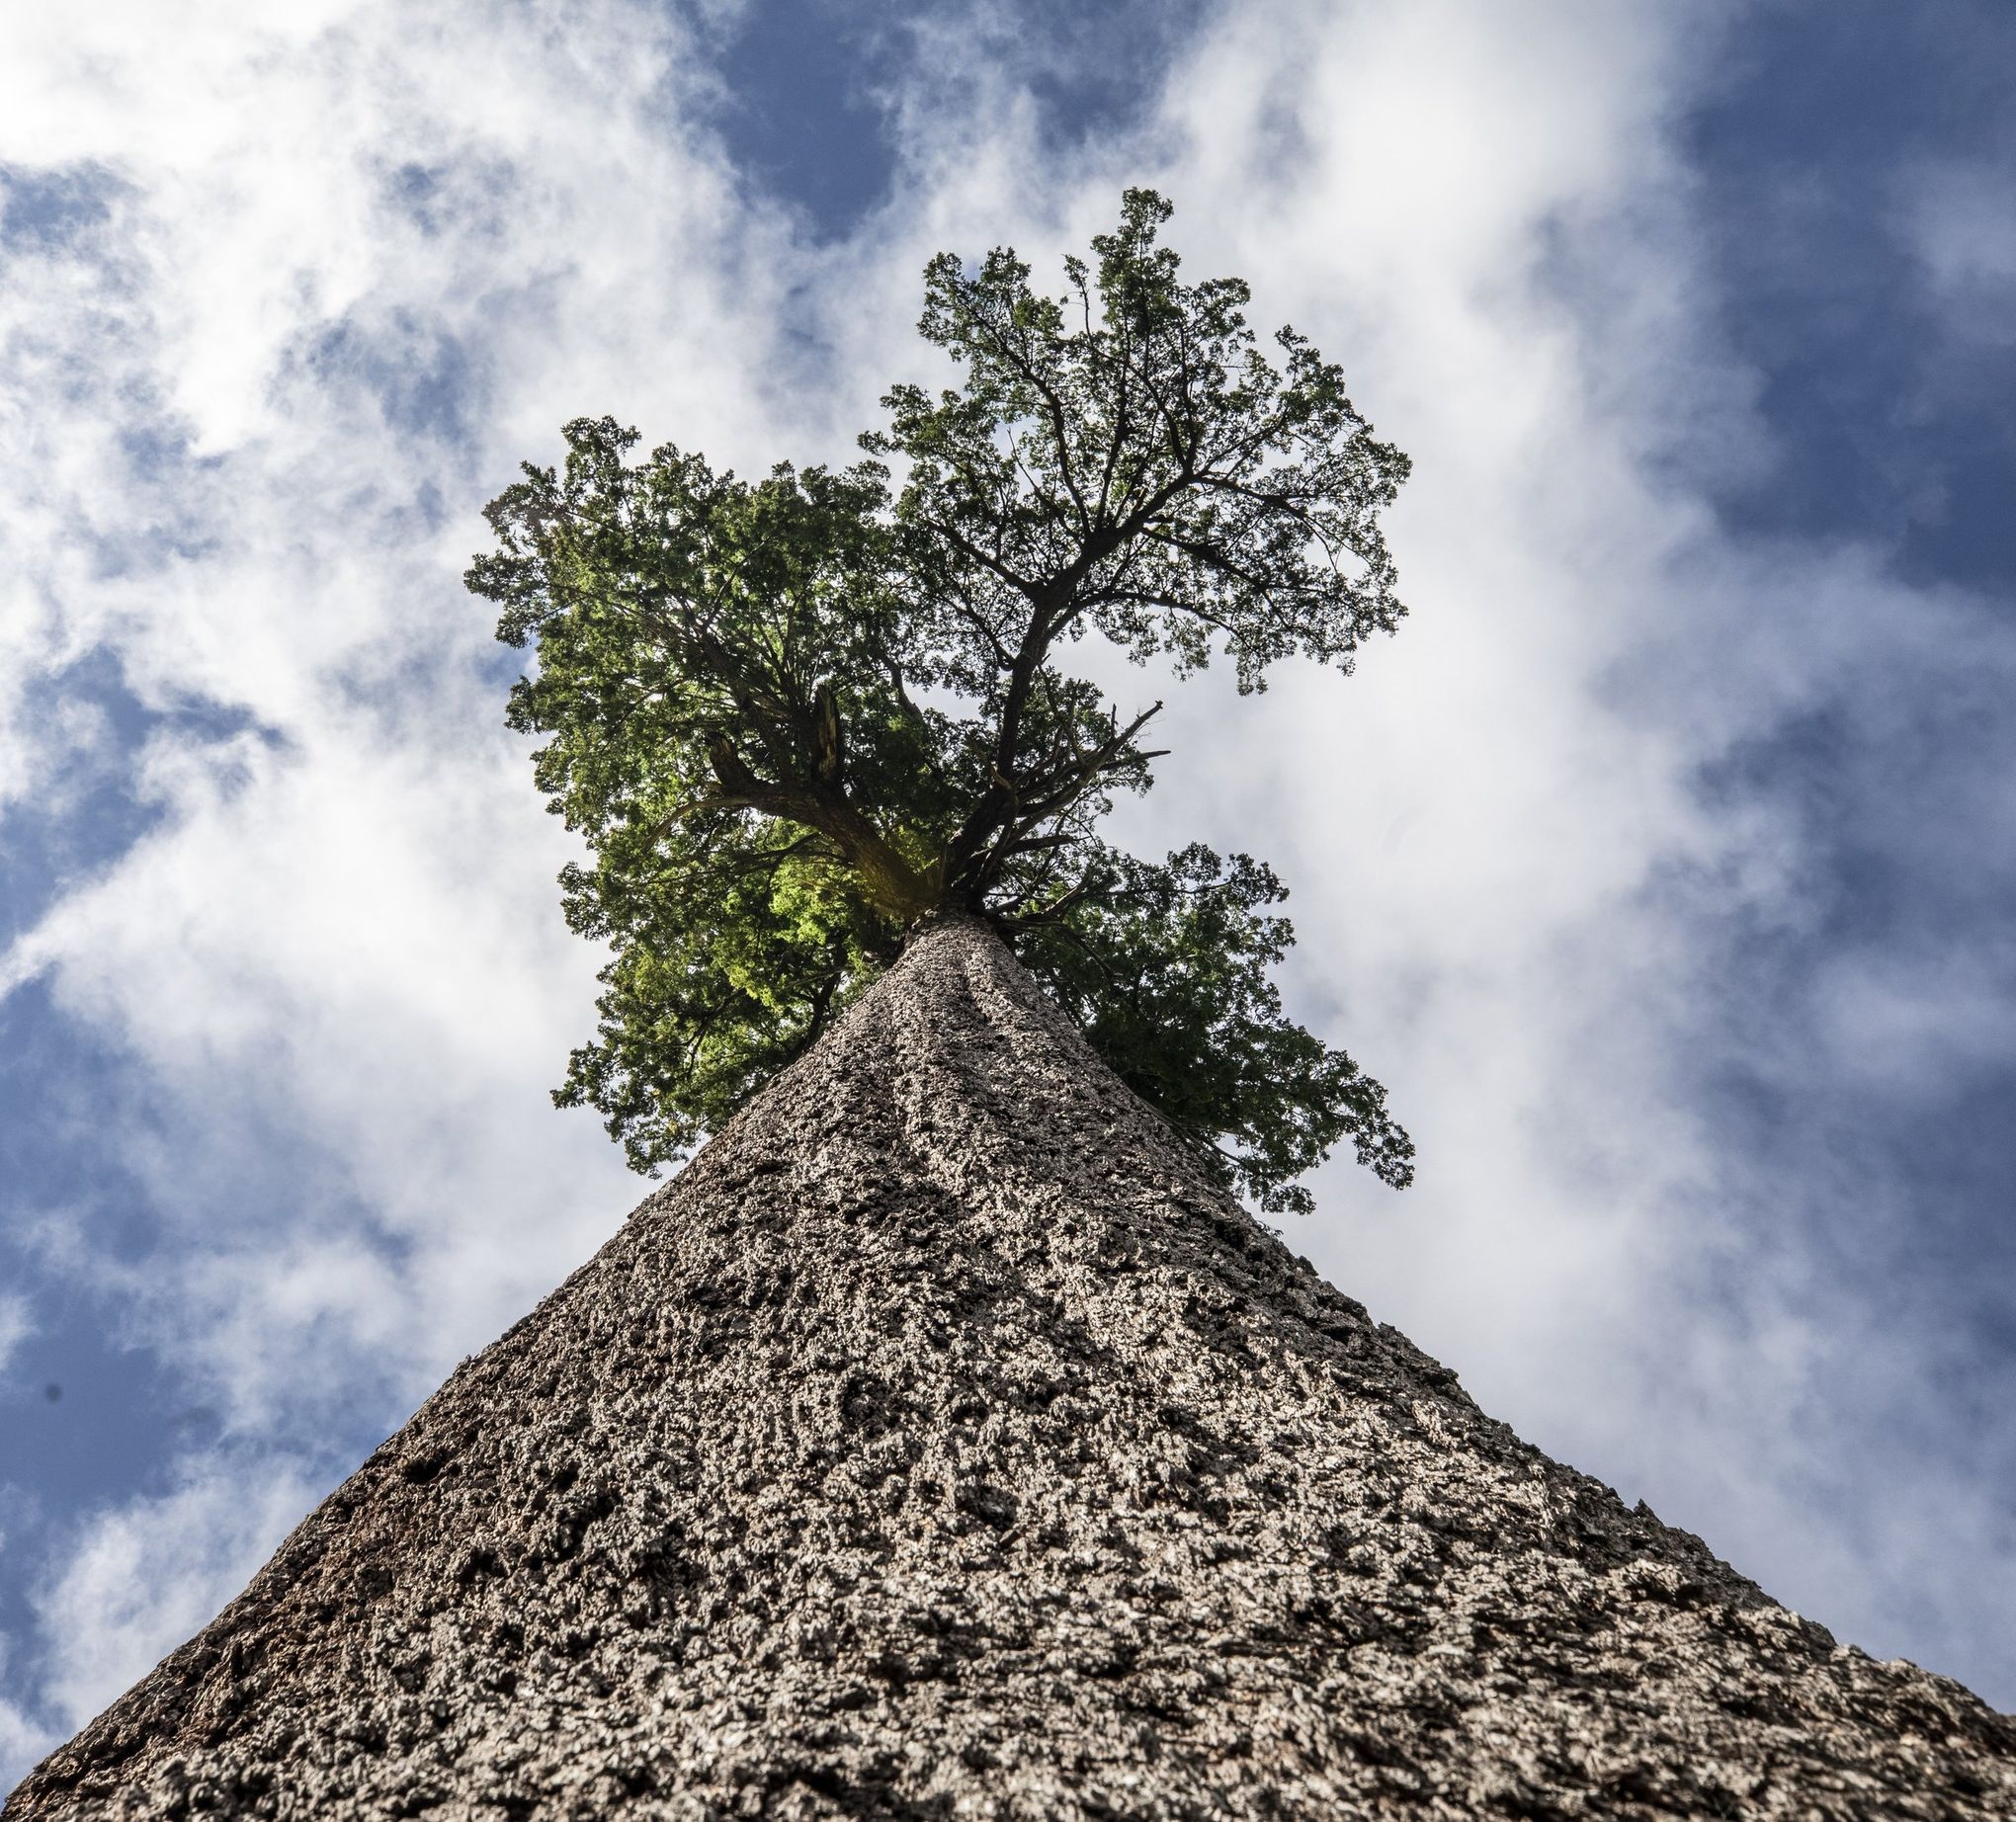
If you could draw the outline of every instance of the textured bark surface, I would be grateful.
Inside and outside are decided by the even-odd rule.
[[[19,1786],[5,1822],[73,1815],[827,1817],[2005,1817],[2016,1813],[2016,1727],[1950,1681],[1837,1646],[1681,1533],[1527,1447],[1476,1409],[1448,1372],[1329,1286],[1208,1182],[984,930],[950,923],[921,938],[894,972],[535,1313],[470,1362],[291,1537],[238,1601]]]

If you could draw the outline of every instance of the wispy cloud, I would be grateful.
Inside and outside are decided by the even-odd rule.
[[[72,1642],[37,1694],[42,1706],[63,1730],[74,1731],[125,1690],[144,1670],[200,1628],[238,1591],[303,1513],[315,1489],[289,1460],[255,1457],[195,1459],[184,1464],[174,1490],[87,1520],[59,1573],[37,1590],[34,1604],[44,1631]],[[17,1714],[12,1722],[19,1739],[42,1736]],[[7,1709],[0,1703],[0,1742],[6,1741]]]
[[[27,1298],[17,1294],[0,1294],[0,1373],[5,1373],[11,1366],[14,1355],[20,1346],[35,1330]]]
[[[2012,197],[2009,167],[2004,160],[1918,165],[1900,185],[1900,228],[1923,262],[1935,295],[1951,314],[1953,324],[1969,336],[2007,344],[2016,340],[2016,197]]]

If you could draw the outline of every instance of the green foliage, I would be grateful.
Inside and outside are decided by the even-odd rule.
[[[1286,328],[1270,363],[1243,322],[1247,289],[1235,279],[1186,286],[1156,235],[1169,207],[1150,192],[1129,191],[1117,232],[1094,239],[1095,267],[1069,260],[1067,297],[1038,296],[1013,253],[996,250],[971,274],[946,254],[928,267],[922,333],[961,367],[957,388],[892,388],[887,429],[862,439],[868,458],[842,471],[785,466],[747,483],[668,445],[633,462],[636,434],[606,418],[568,424],[564,464],[526,470],[487,510],[498,547],[474,562],[468,584],[500,606],[499,638],[538,647],[539,667],[513,689],[510,724],[540,737],[536,781],[594,856],[561,876],[569,923],[611,947],[596,1040],[575,1051],[559,1103],[595,1106],[640,1170],[674,1159],[720,1122],[894,957],[919,919],[948,912],[985,916],[1069,1010],[1113,1066],[1266,1208],[1306,1207],[1293,1180],[1344,1139],[1389,1184],[1409,1180],[1411,1149],[1372,1079],[1286,1017],[1267,973],[1292,940],[1271,870],[1194,847],[1155,867],[1112,851],[1095,832],[1116,791],[1145,789],[1155,754],[1140,739],[1159,704],[1124,722],[1095,685],[1060,668],[1059,650],[1089,630],[1182,675],[1224,653],[1249,691],[1276,660],[1299,654],[1348,670],[1357,645],[1402,616],[1378,521],[1407,466],[1354,412],[1339,373]]]
[[[1312,1199],[1295,1180],[1349,1137],[1360,1161],[1396,1188],[1411,1180],[1413,1146],[1386,1110],[1386,1091],[1346,1056],[1288,1019],[1268,971],[1294,943],[1289,921],[1255,911],[1287,896],[1272,870],[1242,854],[1226,860],[1195,844],[1156,867],[1108,851],[1106,887],[1072,917],[1044,924],[1026,934],[1021,957],[1073,1016],[1114,1071],[1201,1147],[1219,1175],[1271,1212],[1309,1212]]]

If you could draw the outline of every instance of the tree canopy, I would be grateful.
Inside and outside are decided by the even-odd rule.
[[[896,954],[919,920],[955,912],[986,918],[1077,1019],[1106,1060],[1265,1209],[1306,1209],[1298,1178],[1342,1142],[1395,1188],[1410,1180],[1412,1147],[1376,1080],[1287,1016],[1269,971],[1293,941],[1277,876],[1257,860],[1192,846],[1154,865],[1114,849],[1097,830],[1116,793],[1149,787],[1153,706],[1125,714],[1065,660],[1088,631],[1180,677],[1223,657],[1250,693],[1277,660],[1300,655],[1348,671],[1360,643],[1403,617],[1379,521],[1408,466],[1353,408],[1341,372],[1286,327],[1271,359],[1245,321],[1249,290],[1236,278],[1186,284],[1158,233],[1171,207],[1152,191],[1129,190],[1118,227],[1066,262],[1063,295],[1042,293],[1013,250],[997,249],[972,269],[944,253],[927,266],[921,334],[956,363],[956,386],[895,385],[853,466],[791,466],[747,482],[668,444],[634,460],[637,433],[607,417],[570,422],[563,464],[532,465],[486,509],[497,546],[474,561],[467,583],[501,608],[498,637],[539,654],[510,697],[510,725],[541,737],[535,779],[593,856],[560,875],[569,924],[611,948],[595,1039],[575,1050],[556,1103],[595,1106],[640,1171],[681,1156],[809,1042]]]

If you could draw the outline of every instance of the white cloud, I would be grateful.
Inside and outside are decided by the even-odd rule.
[[[32,1720],[24,1710],[4,1697],[0,1697],[0,1779],[13,1780],[21,1772],[31,1767],[61,1741],[63,1736],[52,1729]],[[0,1650],[0,1678],[7,1673],[7,1655]]]
[[[1687,1524],[1818,1617],[2010,1689],[2009,1618],[1962,1592],[2008,1575],[2012,1547],[1948,1436],[1933,1391],[1951,1359],[1928,1311],[1888,1324],[1773,1214],[1773,1198],[1838,1192],[1809,1157],[1777,1172],[1721,1146],[1688,1075],[1715,1027],[1730,919],[1798,931],[1807,918],[1798,809],[1761,792],[1706,808],[1697,773],[1806,704],[1852,697],[1872,628],[1908,621],[1921,667],[1965,632],[1977,670],[2006,659],[1973,603],[1909,596],[1869,552],[1732,549],[1676,474],[1761,462],[1743,372],[1721,350],[1668,124],[1713,46],[1712,17],[1583,6],[1239,7],[1194,45],[1139,133],[1048,152],[1030,103],[948,28],[895,103],[899,192],[849,239],[815,250],[738,187],[691,112],[711,78],[665,11],[641,7],[411,9],[332,1],[314,9],[101,8],[55,27],[17,9],[0,72],[0,160],[75,168],[107,194],[105,218],[12,256],[0,297],[0,454],[26,484],[0,504],[8,575],[0,766],[28,781],[68,764],[31,686],[96,645],[147,706],[219,705],[245,724],[161,722],[132,770],[159,822],[0,964],[45,976],[62,1011],[123,1048],[151,1117],[114,1130],[156,1201],[163,1247],[139,1272],[90,1257],[159,1348],[216,1381],[238,1435],[286,1444],[326,1398],[398,1411],[584,1256],[637,1193],[589,1119],[549,1116],[543,1092],[587,1022],[594,959],[559,927],[549,879],[567,851],[496,722],[504,669],[459,580],[481,500],[575,412],[612,410],[740,467],[844,454],[887,378],[923,369],[910,334],[917,267],[937,246],[1059,248],[1105,223],[1122,181],[1160,182],[1191,269],[1245,273],[1265,320],[1291,319],[1346,364],[1362,404],[1418,461],[1393,529],[1415,617],[1349,681],[1292,672],[1255,703],[1209,679],[1170,700],[1177,757],[1128,826],[1142,843],[1205,834],[1273,858],[1297,889],[1298,989],[1388,1083],[1423,1146],[1423,1183],[1402,1204],[1337,1168],[1302,1243],[1344,1284],[1456,1364],[1487,1406]],[[210,1612],[306,1496],[294,1470],[206,1460],[180,1493],[94,1521],[42,1604],[52,1648],[33,1708],[77,1719]],[[1942,954],[1819,980],[1810,1020],[1766,1070],[1845,1066],[1881,1036],[1902,1074],[2008,1026],[1951,1023],[1961,963]],[[458,371],[456,424],[416,420],[408,380]],[[1894,1186],[1864,1182],[1862,1219],[1881,1225]]]
[[[189,1462],[175,1491],[95,1517],[85,1525],[60,1575],[32,1598],[43,1644],[59,1646],[50,1672],[38,1690],[39,1705],[66,1731],[74,1731],[210,1618],[242,1586],[302,1516],[318,1489],[287,1460],[228,1461],[214,1458]],[[33,1739],[38,1730],[15,1718],[19,1739]],[[0,1705],[0,1747],[6,1746],[7,1710]]]
[[[27,1299],[17,1294],[0,1294],[0,1373],[5,1373],[21,1344],[36,1331]]]
[[[1899,227],[1925,268],[1934,297],[1943,305],[1950,323],[1974,339],[2004,346],[2016,340],[2016,204],[2006,163],[1974,162],[1922,165],[1912,170],[1899,186]]]

